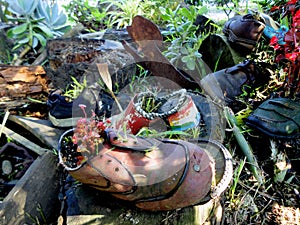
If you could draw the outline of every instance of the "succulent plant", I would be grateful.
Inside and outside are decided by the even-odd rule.
[[[8,10],[12,15],[7,15],[7,19],[15,23],[17,25],[8,30],[7,35],[10,38],[14,39],[16,43],[13,50],[19,49],[21,47],[25,47],[24,51],[27,52],[32,48],[34,50],[40,45],[45,48],[48,39],[56,37],[61,35],[68,29],[70,29],[70,25],[67,25],[67,18],[65,14],[59,10],[58,4],[54,4],[52,8],[48,3],[41,0],[5,0],[8,4]]]
[[[37,8],[35,12],[35,17],[38,18],[45,18],[39,23],[46,25],[51,31],[54,37],[58,37],[63,35],[64,33],[70,29],[70,25],[66,22],[68,22],[68,18],[66,14],[61,10],[60,9],[57,3],[53,3],[52,7],[48,4],[40,0],[38,3]]]

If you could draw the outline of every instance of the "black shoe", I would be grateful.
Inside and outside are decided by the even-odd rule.
[[[263,33],[263,31],[265,27],[265,22],[263,18],[258,15],[248,14],[244,15],[237,15],[230,19],[226,22],[223,29],[223,33],[228,37],[228,41],[235,45],[237,45],[237,49],[246,48],[242,50],[244,50],[248,49],[250,51],[254,48],[261,37]]]
[[[99,118],[108,118],[112,116],[120,113],[117,107],[113,107],[114,105],[114,100],[111,95],[106,92],[102,89],[97,91],[93,89],[85,89],[78,98],[70,102],[66,101],[65,97],[60,94],[60,92],[55,91],[50,94],[47,101],[47,105],[49,110],[49,119],[54,126],[59,127],[69,127],[76,126],[77,121],[81,118],[85,116],[82,110],[79,106],[81,104],[85,105],[85,111],[89,119],[94,112]],[[118,97],[120,103],[123,107],[127,106],[129,101],[130,101],[130,97],[124,94]]]
[[[273,98],[265,101],[254,110],[252,114],[247,118],[246,123],[248,125],[255,129],[256,129],[269,136],[276,138],[300,138],[300,106],[299,102],[286,98]]]
[[[66,101],[65,97],[55,92],[51,92],[49,96],[47,101],[47,105],[49,110],[49,119],[54,126],[61,127],[70,127],[76,125],[76,123],[79,118],[73,118],[73,102],[70,102]]]

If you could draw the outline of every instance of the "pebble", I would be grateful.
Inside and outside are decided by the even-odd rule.
[[[12,169],[12,165],[10,161],[8,160],[3,160],[2,163],[2,170],[3,174],[7,175],[11,174],[13,167]]]

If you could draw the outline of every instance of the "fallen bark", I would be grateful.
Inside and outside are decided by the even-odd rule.
[[[47,76],[42,66],[20,66],[0,65],[0,109],[7,108],[11,108],[19,106],[28,103],[30,98],[41,100],[49,90],[50,81]]]

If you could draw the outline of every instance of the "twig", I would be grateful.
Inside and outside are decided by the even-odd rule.
[[[31,47],[30,46],[26,46],[23,51],[19,54],[18,58],[13,62],[13,65],[17,66],[21,65],[22,61],[23,61],[22,59],[31,49]]]
[[[238,183],[240,185],[244,188],[250,189],[248,190],[250,191],[254,191],[261,195],[262,196],[269,199],[273,201],[276,201],[276,199],[268,194],[265,193],[258,190],[254,190],[254,186],[251,187],[247,185],[243,182],[239,180]]]
[[[0,138],[2,134],[4,129],[5,125],[10,113],[8,109],[7,110],[6,108],[5,113],[0,129]]]

